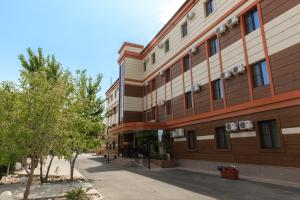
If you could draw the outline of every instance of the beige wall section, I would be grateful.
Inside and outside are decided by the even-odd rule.
[[[215,54],[215,55],[209,58],[210,65],[210,69],[211,81],[213,81],[220,78],[220,63],[219,54]]]
[[[239,2],[239,0],[216,0],[216,8],[212,15],[208,16],[209,17],[204,17],[204,4],[203,4],[205,0],[199,0],[199,2],[190,10],[195,12],[195,16],[192,21],[188,21],[188,26],[189,34],[185,38],[181,38],[181,26],[186,19],[185,17],[174,27],[172,31],[167,34],[160,42],[164,42],[166,39],[170,39],[170,51],[166,54],[163,49],[156,47],[146,56],[146,59],[151,57],[152,53],[155,52],[156,56],[156,63],[154,64],[148,63],[148,67],[146,72],[143,77],[145,78],[160,66],[174,55],[177,51],[183,47],[200,33],[204,30],[215,21],[221,17],[226,12]],[[234,15],[238,13],[242,10],[249,5],[255,1],[253,0],[249,0],[242,6],[237,9],[233,14]],[[201,38],[194,43],[200,42],[209,35],[214,32],[217,26],[208,32]],[[174,58],[177,59],[187,53],[187,50]],[[230,16],[219,24],[225,23]],[[169,67],[167,63],[167,65],[162,68],[165,68]]]
[[[298,4],[298,5],[281,15],[271,21],[265,25],[266,39],[267,39],[268,49],[270,55],[274,54],[282,50],[300,42],[300,4]]]
[[[191,73],[189,69],[188,71],[184,73],[184,85],[185,87],[184,92],[187,92],[191,90]]]
[[[165,100],[165,93],[164,86],[163,86],[157,89],[157,99],[158,101],[163,100]]]
[[[112,97],[112,101],[110,101],[106,100],[106,105],[107,103],[106,108],[107,110],[112,109],[110,108],[117,106],[115,105],[119,103],[119,88],[115,88],[115,89],[111,91],[111,92],[106,95],[106,98],[109,99],[108,98]],[[115,97],[115,93],[116,91],[116,95]]]
[[[124,99],[124,110],[127,111],[135,111],[139,112],[143,111],[143,99],[139,97],[131,97],[125,96]]]
[[[135,59],[129,58],[125,58],[125,78],[138,80],[142,80],[143,78],[143,61]]]
[[[123,55],[124,53],[124,51],[129,51],[139,53],[143,50],[140,48],[128,46],[125,46],[121,52],[120,51],[120,55]]]
[[[167,101],[171,99],[172,98],[171,91],[171,82],[167,82],[169,83],[166,83],[166,99]]]
[[[261,32],[261,29],[259,28],[245,36],[248,54],[249,64],[252,64],[264,58],[265,57],[263,47]]]
[[[148,94],[147,97],[147,107],[146,108],[147,110],[151,108],[151,94]]]
[[[198,84],[203,85],[207,84],[209,82],[208,80],[208,76],[207,61],[205,60],[206,61],[202,62],[193,68],[193,80],[194,84]]]
[[[230,70],[234,67],[240,64],[245,64],[245,60],[243,46],[242,40],[240,40],[222,50],[222,58],[223,70]]]
[[[172,97],[174,98],[178,96],[183,94],[183,82],[181,74],[180,76],[179,76],[172,80],[172,94],[173,92]]]
[[[147,97],[145,95],[143,98],[143,109],[144,111],[147,110]]]

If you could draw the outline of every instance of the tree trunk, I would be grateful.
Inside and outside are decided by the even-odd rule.
[[[7,171],[6,175],[7,177],[10,173],[10,168],[11,164],[9,163],[7,167]]]
[[[74,173],[75,163],[79,153],[77,151],[75,155],[75,156],[70,162],[71,173],[70,177],[71,181],[74,181]]]
[[[43,172],[43,159],[41,156],[40,161],[40,179],[41,183],[44,183]]]
[[[26,188],[24,193],[24,197],[23,200],[28,200],[29,195],[30,191],[30,189],[33,179],[34,171],[36,168],[38,163],[38,159],[36,158],[31,158],[31,165],[30,172],[27,183]]]
[[[46,175],[44,181],[47,182],[48,182],[49,173],[52,163],[52,162],[54,158],[54,153],[52,156],[51,154],[51,159],[47,169]]]

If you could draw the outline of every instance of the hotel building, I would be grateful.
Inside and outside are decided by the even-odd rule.
[[[146,46],[125,42],[119,50],[119,78],[106,93],[108,101],[107,109],[108,113],[107,148],[114,151],[118,156],[133,157],[140,155],[149,155],[148,149],[152,157],[163,154],[178,161],[232,163],[300,167],[300,0],[187,0],[169,21]]]

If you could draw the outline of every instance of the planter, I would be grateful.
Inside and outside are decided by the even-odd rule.
[[[161,160],[151,159],[151,162],[156,165],[160,166],[162,168],[171,168],[175,167],[176,163],[175,164],[175,160]]]
[[[220,170],[222,178],[234,180],[239,180],[239,172],[236,168],[230,167],[225,167],[221,170]]]

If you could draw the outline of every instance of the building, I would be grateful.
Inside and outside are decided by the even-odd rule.
[[[134,157],[138,155],[148,155],[155,156],[164,155],[180,160],[201,160],[215,162],[238,163],[300,167],[300,0],[187,0],[171,19],[158,33],[147,46],[125,42],[119,51],[120,56],[118,61],[120,70],[119,79],[107,92],[108,98],[119,88],[119,98],[110,103],[107,110],[112,111],[113,123],[109,126],[108,135],[114,139],[117,146],[117,155],[127,157]]]

